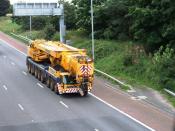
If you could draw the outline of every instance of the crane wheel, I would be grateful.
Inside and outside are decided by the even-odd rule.
[[[31,65],[31,74],[34,75],[34,65],[33,67],[31,63],[30,67]]]
[[[48,78],[46,82],[47,87],[50,88],[50,78]]]
[[[34,74],[37,79],[38,74],[38,70],[35,66],[34,70]]]
[[[39,69],[38,72],[37,77],[40,82],[41,80],[41,71]]]
[[[88,91],[84,91],[84,96],[87,96],[88,95]]]
[[[88,95],[88,91],[84,91],[81,89],[80,88],[79,92],[82,97],[84,97]]]
[[[41,77],[39,78],[41,78],[41,82],[44,83],[45,81],[45,79],[43,73],[40,72]]]
[[[55,82],[52,80],[50,82],[50,88],[53,92],[54,90]]]
[[[82,84],[84,85],[81,85],[81,87],[79,91],[80,95],[83,97],[87,96],[88,94],[88,88],[86,84]]]
[[[54,84],[54,92],[58,95],[60,95],[57,84]]]
[[[28,66],[28,72],[31,73],[31,64],[29,62],[27,68]]]

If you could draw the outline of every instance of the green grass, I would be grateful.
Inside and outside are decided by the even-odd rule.
[[[124,60],[126,55],[132,55],[136,52],[132,51],[132,50],[136,49],[132,47],[138,46],[138,44],[133,44],[133,42],[129,41],[124,41],[126,42],[121,41],[105,40],[95,40],[95,68],[96,68],[109,74],[135,87],[139,88],[143,88],[150,87],[161,92],[164,92],[162,87],[157,81],[158,78],[159,80],[159,74],[152,74],[152,70],[151,68],[153,67],[152,62],[152,58],[151,56],[147,56],[146,53],[142,53],[140,56],[134,55],[134,59],[139,62],[137,62],[128,66],[124,66]],[[84,34],[82,37],[80,32],[74,31],[74,34],[72,30],[70,37],[69,35],[69,37],[73,42],[73,46],[80,48],[85,48],[88,52],[90,56],[91,54],[91,42],[90,38],[84,37]],[[171,96],[166,93],[164,93],[164,95],[172,104],[175,108],[175,98]],[[126,90],[129,88],[121,86],[122,89]],[[114,81],[109,80],[112,82]]]
[[[11,18],[9,17],[0,17],[0,31],[5,32],[5,33],[10,35],[15,38],[17,38],[17,37],[14,36],[9,33],[14,33],[20,35],[26,36],[31,39],[39,39],[43,38],[43,31],[37,31],[33,30],[30,35],[30,31],[29,30],[25,31],[22,30],[20,25],[18,25],[12,22]],[[20,40],[22,39],[20,39],[18,38]]]
[[[158,74],[154,74],[150,71],[149,70],[152,65],[151,57],[146,55],[145,53],[138,53],[137,50],[138,44],[131,41],[126,41],[102,40],[95,40],[95,68],[96,68],[109,74],[127,83],[137,87],[143,87],[144,85],[160,91],[163,92],[162,87],[158,84],[157,80],[158,78]],[[20,26],[14,23],[13,24],[9,17],[0,17],[0,30],[8,34],[12,32],[25,36],[27,36],[32,39],[42,39],[44,35],[42,30],[38,31],[33,31],[32,30],[31,35],[29,31],[22,31]],[[67,34],[66,39],[68,39],[72,40],[73,44],[73,46],[86,49],[90,57],[91,55],[91,40],[88,36],[87,38],[86,32],[82,30],[77,30],[79,31],[67,31]],[[133,56],[135,63],[131,63],[127,66],[124,65],[125,61],[127,62],[127,61],[128,56]],[[175,98],[165,93],[164,92],[165,97],[175,106]],[[54,37],[55,40],[58,40],[59,35],[58,31],[57,33]],[[122,89],[126,90],[129,88],[121,86]],[[109,80],[113,83],[114,81]]]
[[[142,77],[134,75],[131,75],[136,73],[131,71],[135,71],[134,67],[126,67],[123,65],[123,61],[124,57],[130,50],[132,46],[132,42],[128,41],[123,42],[121,41],[103,40],[96,40],[95,43],[95,66],[96,68],[105,72],[113,76],[114,76],[123,81],[127,81],[127,83],[134,84],[143,84],[148,83],[145,85],[154,87],[157,84],[152,83],[148,80],[143,79],[144,75],[144,73]],[[81,48],[85,48],[88,52],[90,56],[91,54],[91,40],[80,35],[77,39],[77,33],[75,31],[74,34],[72,32],[70,38],[73,42],[73,45],[76,47]],[[141,74],[139,73],[138,73],[139,75]]]
[[[12,23],[11,19],[8,17],[0,17],[0,31],[5,32],[5,33],[10,34],[12,32],[14,32],[19,33],[20,31],[20,26],[14,23]]]

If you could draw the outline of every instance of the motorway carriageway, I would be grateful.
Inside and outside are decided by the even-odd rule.
[[[140,131],[155,130],[150,127],[146,125],[127,114],[121,111],[117,108],[105,102],[96,96],[92,94],[87,96],[83,98],[78,95],[68,95],[58,96],[44,85],[37,80],[34,76],[28,74],[25,63],[26,58],[25,54],[18,51],[13,48],[3,41],[0,41],[0,67],[1,71],[0,76],[0,131],[32,131],[71,131],[126,131]]]

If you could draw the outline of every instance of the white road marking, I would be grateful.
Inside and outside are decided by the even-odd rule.
[[[99,131],[99,130],[95,128],[94,131]]]
[[[13,62],[10,63],[14,66],[15,66],[15,63]]]
[[[116,89],[116,88],[109,84],[105,83],[105,87],[109,88]],[[136,92],[132,87],[128,87],[131,89],[127,90],[128,93],[132,93]]]
[[[126,113],[117,108],[110,104],[98,97],[91,93],[89,93],[89,94],[97,99],[107,105],[120,113],[129,118],[137,123],[150,130],[150,131],[154,131],[156,130],[150,127],[138,120]]]
[[[91,93],[89,93],[90,95],[102,102],[115,110],[122,114],[126,116],[137,123],[150,130],[150,131],[154,131],[156,130],[150,127],[138,120],[126,113],[122,111],[110,104],[98,97]],[[25,56],[28,56],[26,54],[12,46],[5,41],[1,39],[0,40],[5,43],[10,47],[14,49],[19,52]]]
[[[67,105],[62,101],[60,101],[60,105],[61,103],[64,107],[69,108],[68,105]]]
[[[3,85],[3,87],[6,91],[7,90],[7,86],[5,85]]]
[[[25,75],[26,75],[28,74],[24,71],[21,72]]]
[[[27,56],[25,53],[19,50],[13,46],[9,44],[5,41],[1,39],[0,40],[1,41],[4,43],[6,43],[6,45],[7,45],[15,50],[19,52],[25,56]]]
[[[134,97],[134,96],[130,98],[133,100],[144,100],[148,98],[145,96],[138,96]]]
[[[18,104],[19,108],[23,111],[24,109],[22,105],[20,104]]]
[[[105,83],[106,87],[108,87],[115,88],[107,83]]]
[[[116,89],[116,88],[109,84],[105,83],[105,87],[109,88]]]
[[[31,121],[34,122],[34,120]]]
[[[37,83],[38,86],[42,88],[45,88],[39,83]]]
[[[132,100],[142,100],[140,98],[136,97],[131,97]]]
[[[148,99],[147,98],[146,96],[139,96],[137,97],[144,100],[144,99]]]

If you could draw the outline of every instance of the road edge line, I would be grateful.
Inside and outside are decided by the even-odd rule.
[[[107,105],[118,112],[129,118],[135,122],[150,130],[151,131],[156,131],[156,130],[148,126],[142,122],[131,116],[123,111],[121,111],[121,110],[117,108],[105,101],[98,97],[92,93],[89,93],[89,94],[103,103]]]
[[[19,50],[13,46],[9,44],[5,41],[1,39],[0,40],[1,41],[10,47],[14,49],[19,52],[25,56],[27,56],[25,53]]]

